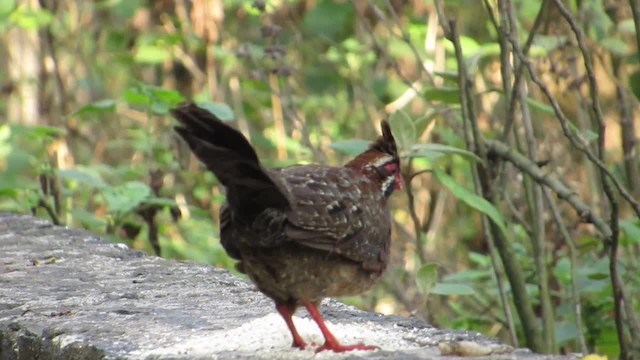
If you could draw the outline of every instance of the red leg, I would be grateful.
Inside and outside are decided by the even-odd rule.
[[[359,343],[351,345],[341,345],[328,329],[325,324],[323,318],[317,309],[315,305],[308,301],[303,301],[304,305],[312,317],[319,327],[325,339],[325,343],[315,351],[320,352],[326,350],[331,350],[335,352],[343,352],[355,350],[374,350],[378,347],[366,345],[362,343]]]
[[[284,304],[275,304],[278,311],[284,319],[291,333],[293,340],[292,347],[297,348],[304,349],[308,346],[299,334],[296,329],[292,319],[292,316],[295,311],[295,307]]]

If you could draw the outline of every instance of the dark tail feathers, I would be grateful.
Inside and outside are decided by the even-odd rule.
[[[277,208],[282,209],[289,208],[289,202],[278,186],[261,166],[254,150],[245,137],[238,131],[227,125],[210,112],[192,103],[184,103],[171,110],[171,114],[181,123],[174,130],[185,140],[194,154],[214,174],[227,190],[227,202],[236,215],[252,217],[269,208]]]

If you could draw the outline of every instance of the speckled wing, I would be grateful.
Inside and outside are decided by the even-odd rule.
[[[382,271],[386,265],[388,256],[390,232],[390,218],[386,204],[386,200],[376,185],[365,177],[348,168],[313,166],[306,165],[289,167],[278,171],[287,184],[292,209],[288,211],[285,232],[289,240],[312,248],[340,254],[354,261],[361,262],[366,269],[374,271]]]

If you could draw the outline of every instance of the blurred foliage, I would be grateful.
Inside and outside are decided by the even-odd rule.
[[[480,215],[485,214],[511,242],[526,283],[526,290],[537,317],[541,306],[532,254],[530,216],[521,172],[508,171],[498,190],[504,201],[495,204],[476,194],[470,164],[489,166],[465,146],[456,60],[452,44],[442,37],[432,1],[257,1],[217,0],[170,1],[42,1],[40,7],[23,0],[0,1],[0,73],[2,118],[0,122],[0,210],[36,214],[68,226],[83,227],[117,241],[168,257],[193,260],[233,269],[233,264],[218,242],[218,210],[225,197],[212,174],[205,172],[174,135],[168,110],[184,99],[192,99],[240,129],[250,140],[267,167],[314,162],[342,164],[377,136],[379,120],[388,117],[402,153],[405,191],[391,198],[395,223],[391,265],[380,283],[365,295],[343,299],[366,309],[420,317],[438,326],[474,330],[522,344],[523,336],[518,316],[508,320],[495,278],[502,270],[492,257]],[[637,144],[625,149],[625,128],[617,114],[625,107],[638,134],[640,83],[637,34],[627,2],[565,1],[582,28],[594,54],[607,128],[605,164],[638,198],[640,186],[628,164],[638,167]],[[446,1],[446,14],[457,17],[466,67],[473,81],[482,135],[494,139],[504,130],[505,98],[500,72],[501,48],[494,24],[496,1]],[[570,208],[559,201],[561,216],[578,248],[577,274],[585,337],[589,351],[615,356],[619,352],[606,243]],[[587,120],[590,112],[583,70],[570,29],[550,6],[543,28],[533,39],[529,57],[571,121],[571,130],[591,146],[600,139]],[[592,166],[569,146],[546,98],[532,87],[526,100],[539,144],[536,161],[550,160],[544,169],[561,179],[600,213],[608,212]],[[580,352],[571,287],[571,258],[548,209],[544,210],[546,255],[554,318],[554,352]],[[633,309],[639,311],[640,221],[624,204],[620,212],[620,269]],[[510,1],[519,30],[519,41],[524,42],[543,2],[537,1]],[[625,91],[626,104],[616,97],[616,84]],[[516,340],[509,337],[509,321],[516,322]],[[508,283],[504,284],[509,308],[514,311]]]

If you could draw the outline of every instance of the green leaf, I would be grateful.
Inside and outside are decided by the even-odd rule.
[[[15,197],[18,195],[18,191],[16,188],[10,187],[0,187],[0,196],[5,197],[5,196],[10,198]]]
[[[50,136],[52,137],[66,134],[66,130],[62,128],[50,126],[30,126],[25,128],[26,132],[25,136],[32,138],[38,138],[38,139]]]
[[[503,217],[495,207],[491,203],[466,189],[460,185],[451,177],[439,169],[435,168],[433,172],[438,180],[458,199],[462,201],[471,207],[481,212],[486,215],[499,227],[502,232],[506,234],[506,226]]]
[[[164,207],[172,207],[177,206],[177,203],[172,199],[168,198],[154,197],[150,197],[152,198],[148,198],[143,202],[146,204],[154,205],[158,205]]]
[[[557,279],[563,284],[569,284],[571,280],[571,264],[568,258],[564,257],[559,260],[554,267],[553,272]]]
[[[485,279],[491,279],[491,272],[487,270],[464,270],[454,273],[445,275],[442,279],[444,283],[470,283],[479,281]]]
[[[457,72],[438,71],[434,71],[433,74],[437,76],[441,77],[446,81],[448,81],[454,84],[458,84],[459,76]]]
[[[640,100],[640,70],[633,72],[629,77],[629,85],[633,94],[634,94],[637,100]]]
[[[435,285],[437,280],[437,271],[438,265],[434,263],[430,263],[422,266],[418,271],[416,275],[416,284],[420,293],[427,295],[430,293],[432,289]]]
[[[533,43],[549,51],[556,49],[566,44],[567,40],[567,36],[563,35],[536,35]]]
[[[441,87],[439,88],[429,88],[423,91],[423,95],[426,100],[431,101],[440,101],[449,104],[460,104],[459,89],[454,87]]]
[[[178,91],[157,86],[148,85],[144,84],[140,84],[142,91],[150,95],[150,98],[154,99],[161,102],[171,105],[173,105],[183,100],[183,97]]]
[[[108,185],[102,180],[98,174],[89,170],[79,167],[74,168],[66,169],[56,169],[55,174],[59,177],[66,180],[72,180],[90,186],[98,188],[103,188]]]
[[[138,48],[136,53],[134,56],[134,61],[140,63],[159,64],[170,58],[171,54],[168,50],[164,47],[153,45],[143,45]]]
[[[625,55],[628,51],[626,42],[620,38],[616,37],[606,37],[600,41],[601,46],[608,50],[615,55]]]
[[[635,35],[635,26],[633,18],[629,18],[618,22],[617,27],[618,31],[624,34],[629,35]]]
[[[24,5],[20,5],[16,10],[11,13],[10,18],[11,21],[21,27],[26,29],[33,30],[37,29],[41,27],[49,25],[53,21],[54,17],[51,12],[45,9],[33,9],[28,7]]]
[[[84,209],[79,208],[71,209],[71,213],[75,220],[81,223],[83,227],[91,229],[91,228],[96,229],[104,228],[107,224],[106,219],[98,217]]]
[[[116,187],[106,188],[104,192],[104,199],[107,205],[107,209],[109,212],[120,213],[127,213],[143,202],[151,193],[151,189],[144,183],[136,181],[132,181]]]
[[[210,102],[206,101],[196,102],[197,105],[211,112],[222,121],[229,121],[233,119],[235,115],[233,111],[227,104]]]
[[[527,97],[527,104],[531,107],[537,110],[547,114],[554,115],[555,113],[552,106],[549,105],[538,101],[533,99],[529,97]]]
[[[7,16],[15,9],[16,5],[16,0],[2,0],[4,1],[0,1],[0,19],[5,17]]]
[[[389,119],[389,123],[394,137],[400,148],[401,149],[408,150],[414,143],[416,139],[416,132],[415,127],[411,119],[408,114],[401,110],[394,112]]]
[[[609,274],[607,273],[592,273],[587,276],[589,279],[596,280],[601,280],[609,278]]]
[[[444,154],[440,152],[424,150],[421,150],[417,151],[413,151],[410,153],[402,155],[401,158],[405,159],[406,158],[420,158],[425,159],[433,163],[434,162],[438,159],[444,156]]]
[[[420,137],[435,120],[437,115],[440,113],[436,111],[432,111],[432,112],[418,118],[413,121],[415,129],[416,129],[416,138]]]
[[[123,94],[123,98],[128,104],[135,105],[144,105],[148,104],[151,100],[149,94],[143,93],[140,88],[136,86],[137,87],[126,88]]]
[[[347,31],[347,26],[350,21],[353,21],[354,8],[349,2],[322,1],[316,3],[316,6],[306,10],[303,17],[302,26],[303,31],[313,35],[316,38],[326,38],[334,41],[339,40]]]
[[[370,143],[370,141],[359,139],[351,139],[349,140],[343,140],[334,142],[328,145],[332,150],[342,153],[346,155],[357,155],[361,153],[367,149]]]
[[[482,267],[486,267],[490,265],[491,265],[491,258],[487,255],[482,254],[475,252],[469,252],[468,256],[470,261]]]
[[[434,287],[430,290],[432,294],[443,295],[471,295],[475,293],[475,290],[471,286],[464,284],[436,283]]]
[[[636,244],[640,243],[640,221],[628,220],[623,220],[619,222],[619,226],[623,231],[626,235],[624,239],[626,244]]]
[[[475,154],[467,150],[443,144],[431,143],[427,144],[414,144],[411,148],[412,151],[420,152],[435,153],[449,154],[454,155],[458,155],[469,161],[479,162],[482,163],[482,159]]]
[[[556,343],[560,345],[566,342],[573,341],[577,338],[577,332],[576,328],[575,321],[571,320],[565,320],[561,321],[556,321],[554,325],[554,329],[555,339]],[[607,357],[603,357],[597,356],[596,359],[603,359]]]
[[[107,111],[113,111],[116,105],[115,100],[111,99],[106,99],[98,101],[88,104],[84,105],[79,108],[67,116],[72,117],[88,113],[93,113]]]

